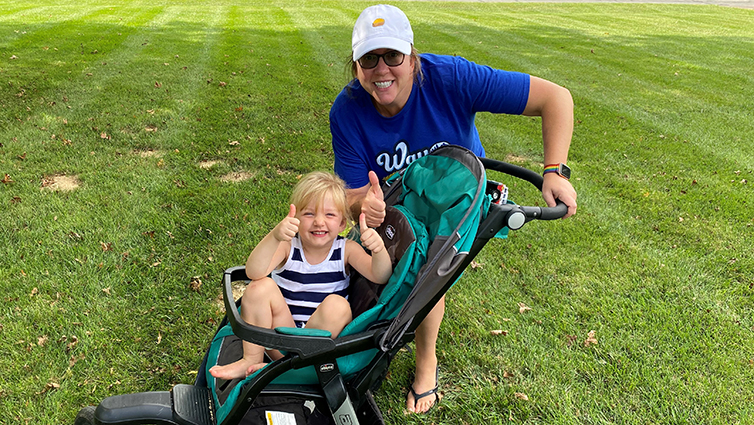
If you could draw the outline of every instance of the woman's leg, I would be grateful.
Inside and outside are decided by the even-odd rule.
[[[293,327],[295,325],[289,309],[276,283],[270,277],[250,282],[242,296],[241,309],[241,318],[249,324],[270,329],[281,326]],[[233,363],[223,366],[213,366],[209,371],[212,376],[224,379],[233,379],[247,376],[264,366],[264,347],[248,342],[243,340],[243,358]]]
[[[437,372],[438,362],[436,354],[436,345],[445,309],[445,301],[444,296],[430,312],[416,330],[415,340],[416,350],[416,371],[414,381],[412,385],[415,394],[421,394],[431,390],[437,386]],[[410,391],[407,398],[406,409],[411,412],[420,413],[426,412],[433,406],[437,399],[435,394],[430,394],[417,400],[414,400],[414,396]]]

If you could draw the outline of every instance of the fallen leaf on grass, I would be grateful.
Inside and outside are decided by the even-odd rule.
[[[519,309],[519,313],[522,314],[526,312],[531,310],[531,308],[527,306],[523,303],[518,303]]]
[[[66,352],[70,351],[73,348],[78,344],[79,340],[76,336],[71,336],[70,341],[66,346]]]
[[[201,282],[200,276],[195,276],[191,278],[190,285],[191,290],[198,292],[200,289],[202,285],[202,280]]]
[[[48,339],[49,338],[45,335],[38,337],[38,340],[37,345],[40,346],[44,346],[46,343]]]
[[[6,173],[4,176],[5,177],[1,180],[0,181],[1,183],[6,184],[12,183],[15,181],[11,179],[10,175]]]
[[[569,347],[575,343],[577,341],[578,337],[575,335],[566,335],[566,345]]]
[[[508,335],[508,331],[506,330],[493,330],[489,332],[492,335],[501,335],[505,336]]]
[[[587,338],[584,342],[584,346],[587,347],[591,345],[597,345],[598,343],[597,339],[595,337],[596,332],[595,330],[591,330],[588,334]]]
[[[83,353],[78,356],[72,356],[69,361],[69,365],[70,367],[74,366],[77,362],[85,358],[85,356]]]
[[[528,396],[526,394],[518,392],[517,392],[513,394],[515,395],[515,397],[520,400],[527,401],[529,400]]]
[[[471,268],[474,269],[481,268],[483,266],[482,264],[477,262],[473,260],[472,260],[470,264]]]
[[[56,382],[52,381],[49,381],[41,391],[36,394],[40,395],[45,393],[49,391],[55,390],[60,388],[60,384]]]
[[[104,289],[103,287],[102,292],[108,295],[112,294],[111,293],[111,288],[109,287],[105,288]]]

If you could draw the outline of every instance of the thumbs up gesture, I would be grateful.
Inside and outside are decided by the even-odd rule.
[[[361,239],[362,245],[374,254],[378,253],[385,248],[384,242],[376,230],[367,226],[366,217],[365,213],[361,213],[359,219]]]
[[[273,236],[280,242],[291,241],[298,231],[300,220],[295,217],[296,213],[296,208],[294,204],[290,204],[289,214],[282,220],[279,223],[272,231]]]
[[[379,179],[374,171],[370,171],[369,174],[370,186],[361,205],[361,212],[366,214],[367,223],[372,226],[375,227],[379,226],[385,218],[385,208],[384,195],[380,185]]]

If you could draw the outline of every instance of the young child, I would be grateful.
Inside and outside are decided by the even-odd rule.
[[[344,182],[332,173],[314,172],[303,177],[293,190],[289,214],[254,248],[246,263],[246,274],[251,281],[243,294],[241,305],[241,316],[248,324],[268,328],[298,326],[326,330],[335,338],[352,319],[350,307],[345,297],[349,283],[349,272],[351,267],[375,283],[386,283],[392,272],[391,261],[380,236],[375,230],[367,227],[364,213],[359,218],[362,245],[372,252],[371,256],[357,243],[339,236],[350,220]],[[243,358],[228,365],[211,367],[209,371],[213,377],[231,379],[248,376],[264,366],[263,357],[265,349],[261,346],[243,341]],[[274,361],[283,356],[276,350],[269,350],[268,354]]]

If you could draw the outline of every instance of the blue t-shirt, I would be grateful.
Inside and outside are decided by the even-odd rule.
[[[368,173],[372,169],[381,179],[405,167],[414,160],[447,143],[464,146],[479,156],[485,155],[474,121],[477,112],[486,111],[494,113],[522,114],[528,99],[530,78],[528,74],[500,70],[476,64],[461,57],[429,54],[421,54],[421,65],[424,78],[419,84],[415,82],[406,105],[397,115],[388,118],[380,115],[372,103],[370,95],[361,86],[358,80],[354,80],[336,97],[330,112],[330,123],[335,161],[334,169],[350,188],[359,188],[369,184]]]

